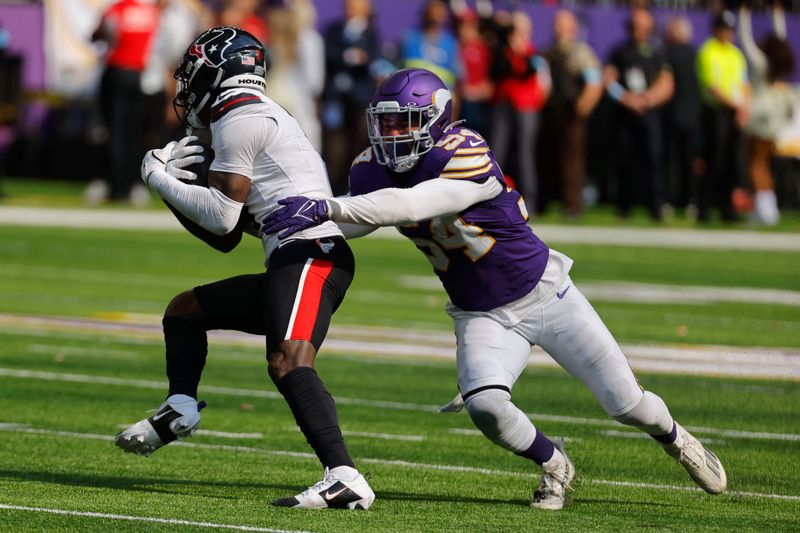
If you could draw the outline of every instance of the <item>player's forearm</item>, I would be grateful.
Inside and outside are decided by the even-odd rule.
[[[223,235],[218,235],[209,231],[198,224],[189,219],[168,202],[165,199],[164,202],[169,208],[181,224],[188,232],[194,236],[220,252],[227,253],[234,249],[241,241],[242,231],[238,231],[238,228],[233,231]]]
[[[502,191],[502,186],[495,178],[490,178],[483,183],[468,182],[437,178],[408,189],[392,188],[383,189],[359,196],[327,200],[330,219],[336,222],[374,226],[387,226],[408,224],[462,211],[472,205],[492,198]]]
[[[162,170],[156,170],[150,174],[148,182],[149,186],[158,192],[161,197],[192,221],[216,235],[224,235],[232,231],[238,223],[243,204],[230,199],[214,187],[208,188],[186,184],[174,178]]]
[[[345,239],[350,239],[359,238],[369,234],[376,230],[379,226],[372,226],[340,222],[336,224],[342,232]]]

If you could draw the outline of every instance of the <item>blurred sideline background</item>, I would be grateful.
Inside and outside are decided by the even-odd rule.
[[[698,221],[729,227],[764,225],[792,231],[800,229],[800,112],[786,114],[771,142],[767,161],[780,217],[760,213],[753,130],[744,118],[736,151],[721,155],[736,161],[712,180],[704,114],[708,103],[698,80],[686,77],[686,63],[675,50],[685,49],[694,72],[699,48],[711,37],[712,27],[726,9],[736,16],[734,41],[740,49],[744,22],[740,3],[682,1],[622,2],[359,0],[123,0],[152,7],[158,13],[151,26],[140,74],[142,122],[132,129],[128,118],[124,142],[137,154],[183,135],[171,106],[174,84],[171,74],[191,39],[205,28],[219,24],[239,25],[265,41],[271,51],[273,66],[267,92],[294,114],[327,162],[334,193],[346,193],[346,170],[352,157],[367,146],[362,110],[376,84],[394,68],[420,65],[436,70],[457,94],[459,115],[490,140],[511,185],[521,188],[534,221],[575,221],[588,224],[652,224],[691,226]],[[113,170],[114,127],[104,109],[101,90],[110,55],[118,44],[113,33],[92,41],[116,0],[0,0],[0,204],[103,205],[110,201],[142,207],[161,208],[137,182],[138,165],[127,165],[121,192],[109,184]],[[599,77],[577,78],[579,88],[597,84],[602,91],[586,117],[585,143],[572,150],[557,109],[568,99],[570,77],[558,69],[558,17],[566,11],[576,21],[575,41],[589,45]],[[745,5],[754,40],[760,47],[776,30],[776,11],[786,26],[784,38],[794,56],[800,53],[800,1],[779,3],[755,2]],[[639,114],[631,112],[612,87],[619,82],[628,94],[647,93],[662,70],[672,73],[673,89],[666,99]],[[640,10],[649,13],[653,22],[637,49],[656,66],[619,65],[619,50],[636,40],[634,28]],[[798,69],[788,69],[778,81],[789,88],[792,109],[798,109]],[[581,162],[578,178],[566,176],[557,152],[566,149]],[[689,134],[676,129],[674,118],[689,109]],[[758,103],[753,86],[746,105],[751,122]],[[629,137],[642,125],[649,125],[643,140]],[[683,155],[675,143],[680,136],[689,137]],[[673,29],[679,26],[685,31],[677,37]],[[646,78],[640,89],[635,78]]]

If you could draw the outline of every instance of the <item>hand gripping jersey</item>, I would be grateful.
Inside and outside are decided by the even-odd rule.
[[[514,301],[529,293],[539,281],[548,261],[549,248],[535,235],[527,224],[527,214],[519,192],[507,188],[493,199],[475,204],[459,213],[397,228],[427,256],[453,304],[466,311],[487,311]],[[493,178],[504,184],[503,175],[486,142],[479,134],[467,128],[457,126],[448,130],[432,150],[425,155],[414,170],[403,174],[392,173],[384,166],[377,163],[371,148],[356,157],[350,172],[351,197],[385,188],[409,188],[427,180],[438,178],[481,182]]]
[[[234,173],[246,176],[251,180],[251,188],[244,205],[259,226],[265,216],[278,207],[277,201],[290,196],[302,195],[314,198],[330,198],[332,194],[324,163],[307,138],[294,118],[279,105],[258,91],[238,88],[221,92],[211,108],[212,147],[216,156],[210,168],[215,171]],[[343,235],[334,222],[326,222],[319,226],[296,233],[290,239],[313,239]],[[279,244],[277,234],[261,235],[267,258]]]

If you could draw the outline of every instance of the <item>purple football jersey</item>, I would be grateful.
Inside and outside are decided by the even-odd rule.
[[[548,260],[549,249],[532,231],[527,223],[524,205],[518,192],[507,187],[493,199],[475,204],[458,214],[435,218],[399,228],[428,258],[452,302],[461,309],[472,311],[487,311],[518,299],[530,292],[540,280]],[[468,128],[454,126],[443,137],[421,160],[413,171],[402,174],[391,173],[376,161],[371,149],[365,151],[355,159],[350,171],[351,196],[355,196],[386,188],[407,188],[437,177],[482,182],[487,179],[496,179],[505,185],[502,173],[484,139]]]

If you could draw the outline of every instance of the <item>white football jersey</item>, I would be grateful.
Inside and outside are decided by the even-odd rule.
[[[288,197],[301,195],[313,198],[331,198],[332,192],[324,163],[305,135],[295,119],[279,105],[258,91],[238,88],[222,92],[212,107],[211,136],[215,157],[209,169],[216,171],[234,173],[248,177],[252,183],[244,208],[252,214],[259,225],[266,215],[279,207],[278,200]],[[287,239],[312,239],[343,235],[335,223],[328,221],[316,227],[296,233]],[[262,236],[267,262],[270,255],[281,243],[276,234]]]

